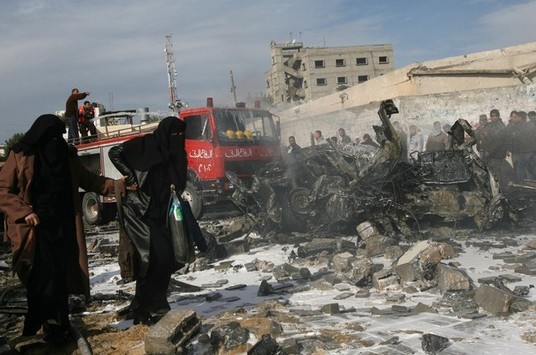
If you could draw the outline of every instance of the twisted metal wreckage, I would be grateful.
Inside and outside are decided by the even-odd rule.
[[[401,149],[400,138],[390,121],[390,116],[399,112],[391,99],[381,103],[378,113],[382,126],[373,126],[380,149],[364,145],[335,146],[328,144],[303,148],[296,159],[272,162],[257,172],[250,187],[230,172],[227,177],[237,188],[232,198],[237,206],[255,219],[257,231],[276,230],[290,232],[336,231],[346,233],[355,233],[356,226],[365,221],[371,221],[383,232],[389,234],[395,233],[410,234],[419,228],[420,221],[431,218],[441,221],[459,221],[472,219],[479,230],[490,228],[503,219],[516,218],[509,202],[500,191],[497,181],[487,167],[471,147],[476,143],[473,129],[466,120],[460,119],[451,127],[452,146],[450,150],[417,153],[412,156],[413,163],[400,162]]]

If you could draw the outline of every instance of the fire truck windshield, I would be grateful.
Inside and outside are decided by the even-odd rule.
[[[222,145],[230,145],[243,144],[247,145],[256,144],[277,143],[277,135],[272,116],[269,112],[260,110],[244,109],[229,109],[215,109],[214,112],[219,139]]]

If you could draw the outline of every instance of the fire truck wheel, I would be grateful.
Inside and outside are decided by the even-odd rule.
[[[102,215],[103,210],[101,202],[97,194],[92,192],[88,192],[83,195],[82,204],[82,210],[83,216],[86,222],[91,225],[99,225],[102,221],[103,216]]]
[[[191,182],[187,182],[185,189],[181,196],[184,200],[189,202],[190,206],[191,206],[192,212],[196,218],[196,219],[200,219],[204,213],[204,207],[203,202],[199,194],[196,190],[194,186]]]

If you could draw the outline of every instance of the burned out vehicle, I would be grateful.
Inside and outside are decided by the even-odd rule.
[[[486,166],[473,151],[474,133],[468,122],[460,119],[451,128],[452,149],[447,150],[418,153],[410,163],[400,161],[401,147],[400,138],[390,121],[391,115],[398,113],[398,109],[390,99],[381,103],[378,113],[381,122],[381,126],[373,126],[380,149],[364,145],[350,145],[338,146],[327,144],[303,148],[296,158],[271,163],[254,175],[252,185],[248,186],[232,173],[227,177],[238,187],[232,197],[237,206],[256,219],[258,229],[306,232],[325,230],[354,233],[356,226],[365,221],[373,221],[385,233],[410,233],[418,227],[420,222],[427,219],[445,222],[472,220],[478,229],[487,229],[510,215],[509,202],[502,194],[495,179]]]

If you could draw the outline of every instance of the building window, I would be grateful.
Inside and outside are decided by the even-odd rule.
[[[361,58],[356,58],[356,65],[367,65],[368,63],[368,61],[366,57],[359,57]]]
[[[357,77],[358,83],[360,83],[368,81],[368,75],[360,75]]]
[[[343,59],[336,59],[336,67],[345,67],[345,60]]]
[[[307,80],[304,80],[303,84],[304,88],[308,88],[308,84]]]
[[[347,82],[347,78],[344,76],[340,77],[337,77],[337,83],[340,84],[346,84]]]
[[[389,63],[388,57],[386,56],[380,56],[379,59],[379,64],[385,64]]]
[[[318,78],[316,79],[317,85],[318,86],[323,86],[327,85],[327,81],[326,78]]]
[[[325,66],[324,60],[315,60],[315,68],[324,68]]]
[[[276,64],[276,61],[275,56],[272,56],[272,64]]]
[[[266,80],[266,88],[270,88],[270,81],[268,80]]]

